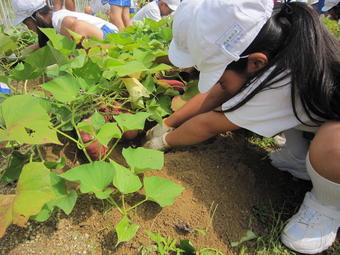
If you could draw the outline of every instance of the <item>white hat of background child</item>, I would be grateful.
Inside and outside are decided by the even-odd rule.
[[[33,15],[33,13],[42,8],[46,5],[46,1],[44,0],[12,0],[12,5],[14,12],[16,16],[14,23],[16,25],[20,24],[22,22],[27,18]]]
[[[202,93],[207,91],[219,80],[226,68],[231,62],[237,61],[244,50],[248,47],[258,34],[263,26],[271,16],[273,9],[273,0],[184,0],[176,11],[173,24],[173,39],[170,44],[169,53],[169,59],[175,66],[184,68],[194,66],[200,71],[199,88]]]
[[[322,8],[322,11],[325,12],[329,11],[331,9],[337,5],[340,1],[340,0],[325,0],[324,5]]]
[[[176,11],[176,10],[180,4],[182,2],[179,0],[160,0],[165,3],[166,3],[171,10]]]

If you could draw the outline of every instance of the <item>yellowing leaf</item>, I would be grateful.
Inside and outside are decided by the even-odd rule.
[[[124,83],[129,93],[131,101],[134,102],[138,102],[139,99],[143,97],[149,97],[149,93],[147,89],[135,78],[122,78],[122,80]]]
[[[136,72],[128,75],[130,78],[134,78],[139,79],[142,73],[143,72]]]
[[[47,169],[42,162],[31,162],[24,166],[17,185],[16,191],[16,195],[0,195],[0,238],[4,235],[6,228],[12,223],[21,226],[25,226],[30,216],[37,215],[45,204],[50,201],[56,199],[56,196],[52,188],[50,176],[50,170]]]
[[[11,224],[13,216],[12,215],[12,209],[15,197],[15,195],[0,195],[0,238],[3,237],[8,226]]]

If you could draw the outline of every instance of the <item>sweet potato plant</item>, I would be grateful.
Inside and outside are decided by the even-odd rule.
[[[140,148],[127,148],[122,151],[128,168],[108,158],[110,153],[128,131],[143,130],[146,121],[161,121],[162,117],[170,113],[171,98],[179,93],[174,88],[157,85],[157,77],[161,77],[173,67],[156,61],[158,57],[166,56],[172,33],[169,20],[165,19],[159,22],[148,20],[135,26],[127,28],[125,32],[109,35],[106,40],[87,39],[83,40],[74,34],[74,41],[55,33],[54,29],[42,29],[49,39],[48,45],[19,58],[10,68],[2,65],[0,71],[0,81],[10,84],[12,95],[1,95],[0,112],[0,143],[4,151],[3,155],[9,163],[0,173],[1,182],[16,182],[15,194],[0,194],[0,238],[4,235],[7,228],[12,223],[24,227],[29,219],[45,222],[55,210],[63,210],[67,215],[71,213],[79,195],[89,193],[107,201],[121,213],[122,219],[115,227],[118,237],[118,243],[130,240],[137,233],[138,225],[129,221],[129,212],[146,201],[154,201],[162,207],[171,205],[179,194],[183,191],[182,187],[168,180],[155,176],[142,178],[140,173],[150,170],[157,170],[163,167],[163,156],[161,152]],[[49,144],[62,145],[61,136],[65,137],[76,144],[84,153],[89,163],[77,166],[61,174],[57,173],[54,169],[63,169],[66,161],[62,158],[56,162],[47,162],[41,152],[44,145]],[[2,30],[0,37],[6,40],[8,47],[2,47],[0,51],[0,59],[5,59],[15,51],[16,40]],[[141,191],[143,188],[144,199],[131,206],[126,205],[125,199],[129,194]],[[101,154],[94,158],[89,154],[92,145],[105,149],[96,151]],[[76,182],[81,186],[79,190],[67,188],[65,181]],[[34,89],[27,85],[40,81]]]

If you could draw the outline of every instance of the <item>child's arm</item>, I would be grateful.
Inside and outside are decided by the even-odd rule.
[[[177,127],[186,121],[197,115],[211,111],[220,106],[225,102],[232,96],[217,82],[207,93],[199,94],[188,101],[184,106],[167,118],[165,122],[167,126],[173,127]]]

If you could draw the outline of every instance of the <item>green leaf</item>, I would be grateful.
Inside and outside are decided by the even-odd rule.
[[[121,113],[117,116],[113,116],[114,120],[115,119],[119,126],[123,131],[132,130],[137,130],[144,129],[145,122],[146,120],[150,115],[151,114],[143,112],[139,112],[135,114],[127,114]]]
[[[40,212],[44,204],[56,198],[51,186],[50,175],[50,171],[40,162],[32,162],[24,166],[17,185],[16,191],[16,195],[0,195],[0,238],[4,235],[6,229],[10,224],[12,222],[17,225],[21,226],[25,226],[30,216],[35,215]]]
[[[194,246],[193,245],[190,240],[186,239],[181,239],[180,241],[179,248],[183,250],[185,253],[186,254],[194,254],[195,250],[196,250]]]
[[[123,149],[122,153],[126,161],[133,171],[136,173],[149,170],[157,170],[163,168],[164,164],[164,153],[160,151],[139,147],[135,149],[134,149],[130,147],[125,149]]]
[[[50,65],[57,63],[53,55],[48,47],[44,47],[32,52],[26,57],[25,62],[28,63],[35,68],[38,68],[43,69]]]
[[[47,168],[52,169],[61,169],[65,167],[66,163],[65,159],[66,158],[62,157],[60,158],[56,161],[55,162],[49,161],[45,161],[44,164]]]
[[[107,147],[112,138],[121,138],[122,134],[116,123],[107,123],[102,126],[97,135],[96,138],[101,144],[106,146]]]
[[[144,180],[144,186],[147,200],[153,201],[157,203],[162,207],[168,206],[173,204],[175,200],[176,197],[181,194],[184,189],[184,188],[177,184],[169,180],[159,177],[154,176],[152,177],[145,177]]]
[[[61,76],[53,80],[48,82],[41,85],[44,89],[52,93],[55,98],[59,101],[64,103],[68,103],[78,99],[79,89],[80,91],[80,86],[76,78],[70,75],[64,75],[66,76]]]
[[[77,126],[78,129],[84,131],[89,134],[94,136],[96,133],[95,129],[92,124],[91,122],[87,121],[82,121],[78,123]]]
[[[75,205],[78,196],[76,191],[74,190],[68,193],[67,191],[67,187],[64,180],[60,177],[56,174],[58,173],[51,172],[51,183],[54,193],[55,191],[56,196],[56,200],[49,201],[47,204],[45,204],[41,211],[36,215],[31,217],[31,219],[41,222],[45,221],[51,216],[53,212],[55,207],[57,207],[61,209],[68,215],[71,213]]]
[[[100,129],[105,123],[105,120],[103,116],[96,111],[91,117],[90,119],[96,131]]]
[[[111,66],[110,69],[111,71],[115,71],[119,77],[123,77],[130,74],[138,72],[140,72],[148,70],[142,62],[138,61],[130,61],[132,62],[128,62],[123,65],[115,66]]]
[[[4,170],[3,175],[1,179],[1,182],[11,182],[17,180],[19,177],[23,167],[29,160],[29,155],[20,153],[19,151],[14,151],[11,156],[10,161],[8,167]]]
[[[35,144],[40,144],[51,143],[60,144],[57,137],[56,132],[49,128],[51,125],[49,116],[41,105],[39,100],[29,95],[19,95],[17,96],[13,96],[5,100],[2,104],[2,114],[5,122],[6,128],[2,134],[0,134],[0,141],[9,141],[14,140],[20,143]]]
[[[121,193],[125,194],[129,194],[138,191],[142,186],[142,184],[138,176],[136,175],[128,169],[113,161],[110,162],[115,166],[116,171],[115,172],[115,176],[113,180],[113,184]]]
[[[15,68],[10,70],[9,73],[11,74],[11,78],[18,81],[23,80],[32,80],[38,77],[42,74],[43,70],[42,69],[38,69],[34,67],[27,63],[20,63],[16,65]]]
[[[6,35],[2,33],[0,33],[0,56],[5,56],[7,52],[14,51],[17,47],[17,46],[13,39],[9,36]]]
[[[112,164],[104,162],[98,161],[88,164],[84,164],[67,171],[66,173],[60,175],[60,177],[70,181],[80,181],[80,191],[83,193],[90,193],[90,192],[95,194],[97,198],[102,199],[107,199],[112,192],[108,187],[112,182],[115,174],[115,168]]]
[[[143,80],[143,86],[146,87],[149,93],[153,93],[155,90],[155,84],[153,76],[149,74],[146,78],[144,82]]]
[[[53,45],[54,48],[66,55],[68,55],[73,51],[75,50],[76,46],[75,42],[68,38],[62,35],[56,33],[56,30],[51,28],[39,28],[49,39]]]
[[[153,75],[153,73],[157,73],[159,72],[168,70],[172,69],[172,67],[168,65],[164,64],[160,64],[154,67],[149,70]]]
[[[95,84],[99,82],[97,81],[100,81],[102,77],[102,71],[100,67],[96,64],[90,60],[88,58],[88,60],[81,68],[73,69],[73,73],[78,77],[80,77],[87,81],[90,84]]]
[[[247,241],[249,241],[257,238],[256,234],[253,232],[249,230],[248,230],[246,234],[246,236],[242,237],[240,241],[238,242],[231,242],[231,247],[235,247]]]
[[[131,240],[136,234],[139,227],[138,225],[134,224],[129,225],[129,219],[125,216],[115,227],[116,233],[117,231],[118,241],[116,247],[122,242],[126,242]]]

